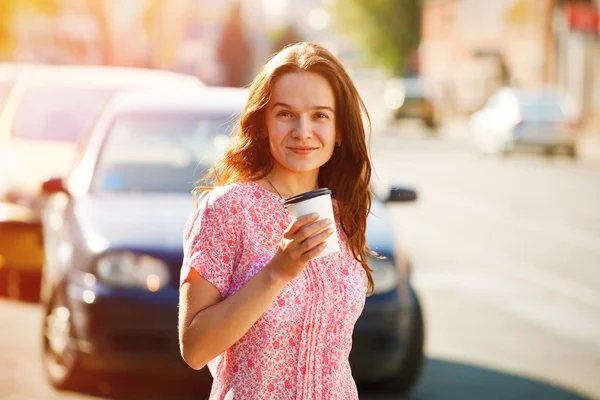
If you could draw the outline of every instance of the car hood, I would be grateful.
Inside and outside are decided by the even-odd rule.
[[[91,195],[77,199],[74,211],[80,229],[91,247],[101,250],[109,248],[150,249],[154,250],[177,251],[182,249],[182,237],[186,221],[191,215],[194,209],[193,199],[189,193],[175,194],[127,193],[112,193]]]

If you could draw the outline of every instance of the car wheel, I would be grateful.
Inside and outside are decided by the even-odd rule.
[[[398,394],[406,394],[414,387],[420,376],[424,360],[424,321],[422,311],[419,300],[415,292],[411,288],[411,295],[413,298],[415,306],[414,319],[408,344],[408,354],[398,368],[397,375],[389,380],[386,384],[386,389],[390,390]]]
[[[428,129],[433,130],[437,129],[437,125],[433,118],[429,117],[427,119],[426,117],[423,121],[425,125]]]
[[[76,348],[72,326],[71,317],[71,313],[64,300],[64,294],[60,291],[54,294],[53,299],[44,314],[42,338],[42,356],[44,369],[48,380],[53,387],[63,390],[83,389],[85,374],[80,365],[78,360],[79,356]]]

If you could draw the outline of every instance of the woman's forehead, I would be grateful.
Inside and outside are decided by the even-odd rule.
[[[283,75],[277,79],[273,87],[270,100],[270,104],[283,103],[292,106],[318,105],[335,108],[335,98],[333,90],[327,79],[317,73],[309,72],[291,72]]]

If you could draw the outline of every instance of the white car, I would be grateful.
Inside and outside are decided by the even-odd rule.
[[[565,150],[570,157],[577,158],[577,152],[578,112],[574,102],[570,96],[565,92],[555,88],[530,89],[502,88],[492,95],[483,108],[472,115],[469,122],[469,128],[476,147],[485,154],[505,155],[514,150],[521,148],[536,148],[544,150],[547,154],[552,155],[558,150]]]
[[[29,63],[13,62],[0,62],[0,113],[6,100],[20,73],[28,69],[33,67],[38,64]]]
[[[3,86],[6,90],[0,110],[0,207],[0,295],[7,294],[12,297],[35,299],[36,289],[43,261],[43,251],[39,223],[39,209],[42,203],[39,191],[41,182],[51,176],[63,176],[70,170],[82,138],[92,125],[107,101],[117,92],[133,88],[163,87],[169,90],[196,88],[200,91],[204,90],[204,84],[194,76],[159,70],[96,66],[53,66],[40,65],[21,68],[10,83]],[[8,67],[0,71],[4,77],[8,76]]]
[[[0,114],[0,157],[5,167],[13,171],[19,171],[19,176],[1,173],[8,181],[24,190],[32,189],[37,190],[41,181],[48,177],[64,174],[71,166],[78,144],[78,140],[91,126],[103,106],[116,92],[130,88],[159,86],[177,88],[204,87],[201,81],[194,76],[159,70],[97,66],[40,66],[27,69],[19,75],[7,96]]]

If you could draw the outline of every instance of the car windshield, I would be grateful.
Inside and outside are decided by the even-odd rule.
[[[13,137],[25,139],[77,142],[91,126],[102,107],[116,90],[112,88],[93,88],[40,86],[30,88],[26,90],[16,112],[12,128]]]
[[[556,100],[550,99],[525,99],[520,102],[520,110],[524,118],[534,120],[557,119],[561,119],[565,117],[565,111],[561,103]]]
[[[422,98],[425,94],[425,90],[422,81],[418,79],[404,79],[405,97],[408,98]]]
[[[94,175],[93,190],[99,192],[181,192],[190,193],[197,181],[201,179],[214,162],[222,153],[229,142],[231,132],[236,120],[233,114],[187,115],[143,115],[122,117],[115,121],[105,141]]]

